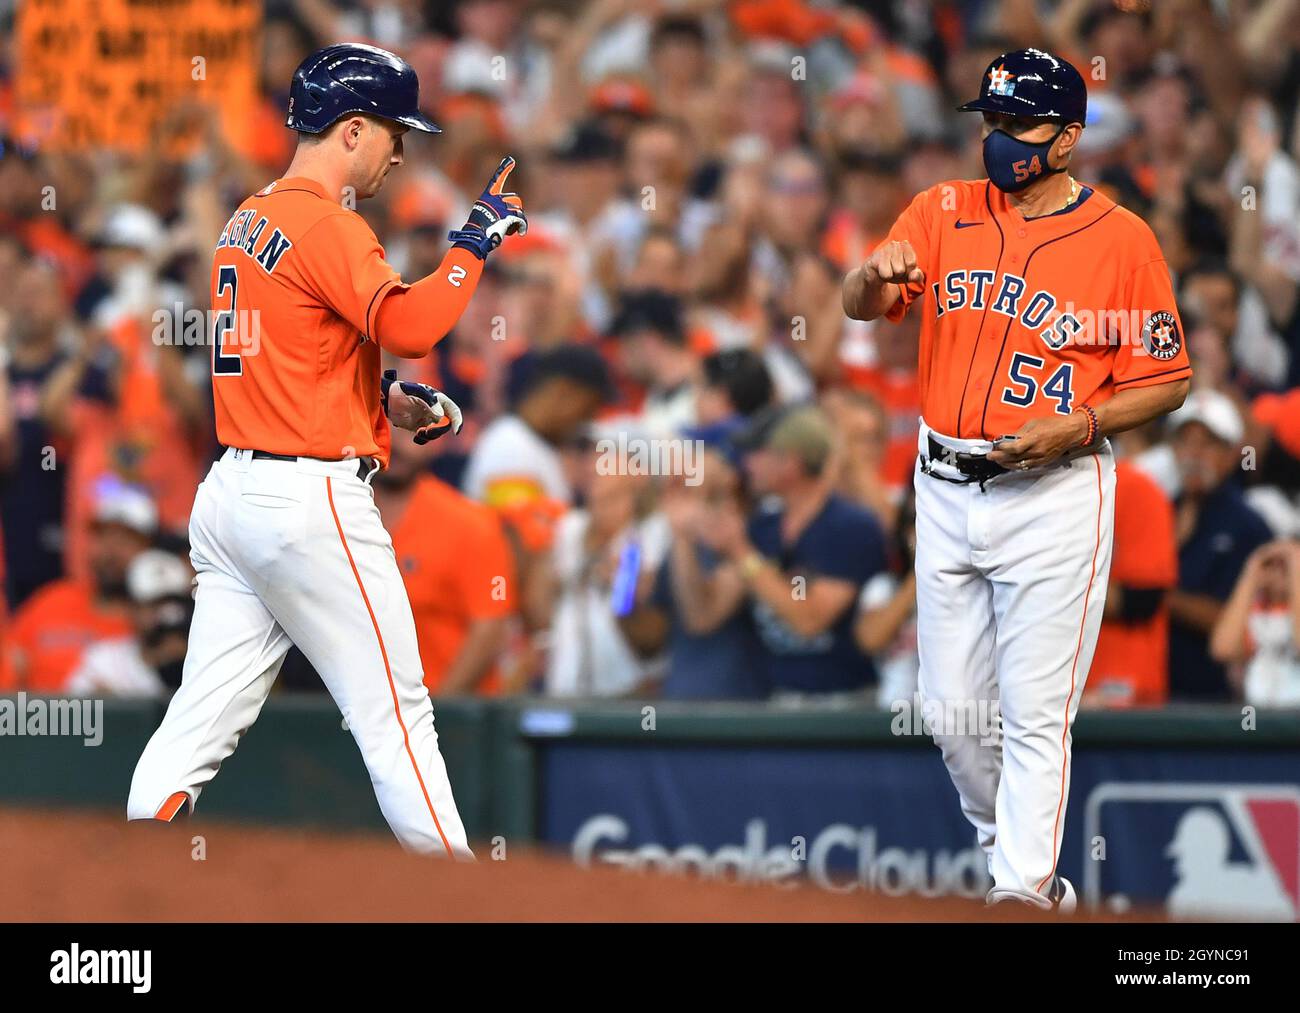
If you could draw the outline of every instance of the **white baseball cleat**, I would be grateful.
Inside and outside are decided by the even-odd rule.
[[[1069,880],[1057,874],[1048,896],[1057,912],[1063,914],[1073,914],[1077,908],[1077,895],[1073,886]]]

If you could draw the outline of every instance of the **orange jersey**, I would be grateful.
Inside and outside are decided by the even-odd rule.
[[[1171,502],[1157,483],[1126,460],[1116,466],[1114,545],[1110,582],[1137,589],[1172,589],[1177,581],[1178,564],[1174,512]],[[1087,692],[1107,704],[1159,705],[1166,702],[1168,694],[1168,608],[1163,603],[1149,619],[1133,623],[1107,618],[1103,620],[1087,684]]]
[[[506,592],[515,589],[514,563],[501,520],[493,509],[473,500],[432,476],[422,476],[414,487],[401,517],[392,528],[393,547],[412,606],[426,687],[435,694],[464,643],[473,620],[505,617],[517,609],[514,598]],[[495,670],[478,686],[478,692],[490,694],[499,690]]]
[[[65,578],[46,585],[25,601],[15,614],[8,631],[9,666],[6,678],[14,681],[14,688],[41,693],[59,693],[78,666],[85,648],[96,641],[129,636],[133,630],[124,610],[104,609],[96,603],[90,585]]]
[[[1117,391],[1187,378],[1191,371],[1166,263],[1151,230],[1141,219],[1095,190],[1062,213],[1026,220],[989,181],[950,181],[921,192],[895,223],[888,240],[911,242],[925,280],[901,287],[901,296],[886,316],[896,322],[920,298],[923,315],[919,360],[922,416],[934,430],[955,438],[993,440],[1016,431],[1030,418],[1070,414],[1076,405],[1105,403]]]
[[[392,292],[406,289],[368,224],[356,213],[331,200],[322,185],[304,178],[279,179],[246,200],[229,220],[216,246],[212,276],[212,304],[214,316],[213,385],[218,440],[226,446],[335,460],[353,456],[375,456],[387,463],[390,435],[380,402],[381,353],[375,337],[381,305]],[[481,267],[471,254],[454,249],[444,264],[451,264],[450,284],[472,288]]]

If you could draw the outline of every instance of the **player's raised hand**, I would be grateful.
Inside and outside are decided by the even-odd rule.
[[[506,181],[517,164],[513,156],[505,156],[476,202],[463,229],[451,232],[448,237],[453,246],[467,249],[480,259],[486,259],[487,254],[497,247],[505,237],[513,234],[526,235],[528,225],[521,198],[518,194],[505,191]]]
[[[885,242],[874,251],[864,264],[864,268],[872,272],[882,281],[900,285],[913,284],[923,284],[925,279],[924,272],[919,268],[915,250],[907,240]]]

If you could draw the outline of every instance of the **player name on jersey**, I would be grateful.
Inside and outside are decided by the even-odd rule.
[[[280,229],[272,227],[270,235],[261,240],[269,224],[268,218],[253,208],[236,212],[227,223],[215,247],[217,251],[227,247],[241,249],[268,273],[273,273],[281,258],[293,245]]]

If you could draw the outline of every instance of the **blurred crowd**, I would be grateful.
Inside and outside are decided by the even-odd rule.
[[[5,600],[0,688],[50,692],[156,695],[179,683],[190,606],[186,527],[195,487],[218,450],[212,430],[208,329],[158,326],[208,311],[211,251],[231,210],[287,166],[295,138],[283,125],[289,78],[302,57],[328,41],[364,40],[401,52],[420,72],[422,104],[445,132],[406,143],[406,164],[360,210],[408,281],[430,272],[502,154],[513,153],[531,228],[494,253],[467,313],[427,360],[400,363],[404,375],[445,389],[467,415],[462,434],[419,448],[401,433],[374,490],[408,586],[430,692],[890,703],[912,695],[916,677],[911,491],[918,417],[916,312],[898,324],[848,322],[840,306],[839,280],[868,255],[915,193],[945,179],[982,177],[977,117],[953,112],[997,53],[1034,44],[1070,58],[1089,83],[1089,119],[1070,171],[1147,219],[1171,269],[1195,373],[1190,400],[1173,418],[1120,437],[1115,551],[1104,625],[1084,704],[1111,707],[1236,700],[1273,707],[1300,701],[1300,0],[562,0],[266,0],[252,141],[232,146],[202,107],[179,103],[146,153],[54,153],[9,129],[19,54],[7,23],[0,73],[0,492]],[[279,678],[284,688],[322,688],[296,651]]]

